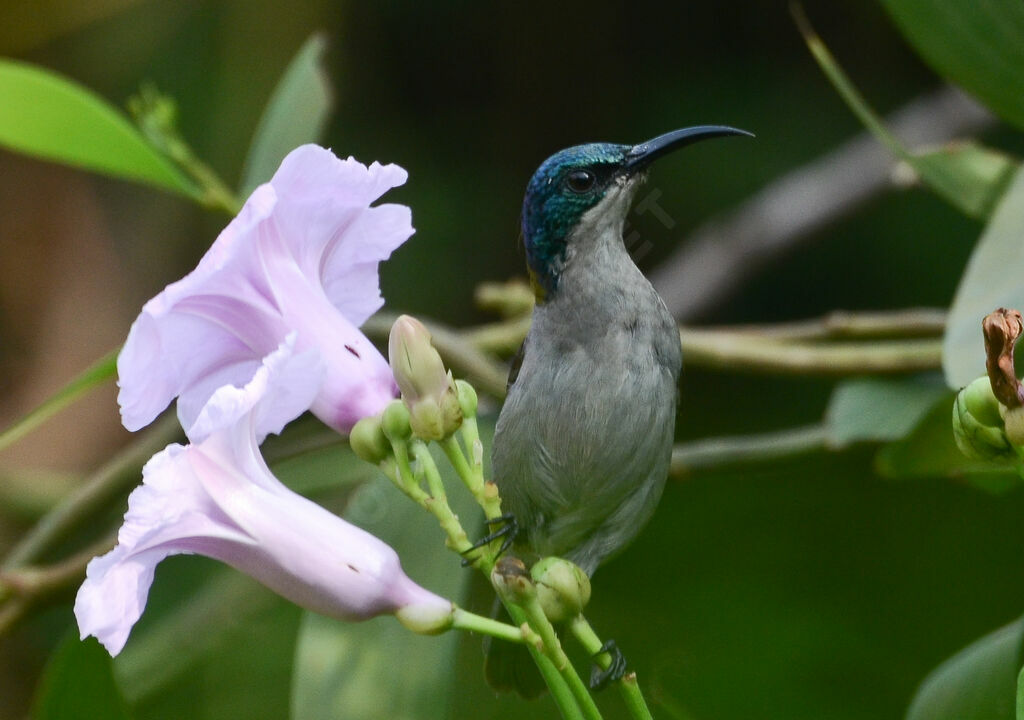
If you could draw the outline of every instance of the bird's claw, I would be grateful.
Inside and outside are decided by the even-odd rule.
[[[460,553],[464,556],[461,563],[464,568],[470,565],[477,559],[465,556],[488,545],[493,541],[503,537],[502,543],[497,553],[496,558],[510,548],[519,532],[519,526],[514,514],[507,513],[486,521],[487,526],[500,525],[500,527],[481,538],[468,548]]]
[[[626,671],[626,659],[614,640],[608,639],[592,657],[595,662],[591,672],[589,685],[590,689],[597,691],[604,689],[609,683],[617,681],[623,677]],[[605,653],[609,653],[611,657],[611,662],[608,668],[603,670],[596,665],[596,658]]]

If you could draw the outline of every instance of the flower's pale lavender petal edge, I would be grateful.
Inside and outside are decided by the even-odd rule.
[[[327,297],[355,326],[360,326],[383,305],[379,284],[379,263],[387,258],[414,233],[409,208],[401,205],[386,204],[363,211],[337,239],[322,264],[321,279]]]
[[[298,147],[286,156],[270,183],[281,198],[290,197],[305,203],[335,202],[349,207],[366,207],[378,199],[388,190],[404,184],[408,177],[407,171],[395,164],[381,165],[375,161],[368,167],[351,157],[341,161],[331,150],[311,144]]]
[[[194,448],[171,445],[153,457],[143,469],[144,484],[131,493],[123,525],[118,534],[118,545],[106,555],[92,559],[87,569],[87,576],[77,595],[74,609],[82,638],[93,635],[115,656],[122,649],[132,628],[144,609],[157,564],[171,554],[202,553],[219,544],[247,545],[254,541],[240,529],[225,523],[226,517],[212,511],[209,497],[190,469],[188,454]]]
[[[125,427],[134,431],[149,424],[176,397],[212,372],[222,372],[228,367],[244,371],[246,360],[256,360],[279,344],[283,335],[275,326],[273,304],[261,278],[262,267],[255,243],[259,227],[271,214],[277,202],[273,188],[266,184],[255,191],[236,218],[224,229],[193,272],[169,286],[145,304],[133,325],[118,360],[119,405]],[[250,378],[243,375],[232,375],[232,382],[240,386]]]
[[[251,415],[258,443],[269,433],[280,433],[284,426],[307,409],[312,404],[323,381],[324,367],[317,351],[295,352],[297,333],[291,332],[275,351],[264,357],[260,366],[244,386],[223,385],[215,390],[185,432],[192,442],[200,442],[215,432],[227,429],[243,421],[246,415]]]

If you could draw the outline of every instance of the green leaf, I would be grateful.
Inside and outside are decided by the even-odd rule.
[[[287,154],[297,146],[319,139],[333,105],[333,101],[329,80],[322,66],[322,60],[326,45],[326,36],[316,32],[305,42],[289,65],[270,98],[254,135],[246,161],[240,195],[245,198],[260,184],[269,180]]]
[[[899,439],[909,434],[941,397],[950,393],[937,375],[929,375],[904,379],[887,379],[865,378],[850,380],[839,384],[833,392],[825,417],[829,433],[829,444],[835,447],[842,447],[859,441],[886,441]]]
[[[124,115],[90,90],[48,70],[17,61],[0,58],[0,145],[18,152],[124,179],[146,183],[191,197],[197,197],[197,189],[174,165],[151,146]]]
[[[1017,162],[1004,154],[971,142],[952,144],[944,148],[916,153],[904,147],[897,137],[891,134],[839,65],[821,39],[813,30],[800,10],[795,10],[794,15],[799,28],[813,56],[838,93],[870,132],[898,158],[907,163],[934,192],[962,212],[972,217],[986,218],[1001,197],[1012,174],[1018,166]]]
[[[981,322],[985,315],[1000,307],[1024,309],[1024,172],[1017,172],[1005,194],[1000,201],[973,252],[957,289],[949,314],[943,344],[943,366],[947,383],[953,388],[963,387],[986,372]]]
[[[942,196],[969,216],[977,218],[988,218],[1006,190],[1019,165],[1017,161],[1002,153],[969,140],[951,143],[943,147],[915,153],[909,162],[915,171]]]
[[[1023,669],[1018,677],[1017,686],[1016,713],[1016,720],[1024,720],[1024,671]]]
[[[93,389],[116,376],[116,360],[121,348],[117,348],[98,360],[73,378],[41,404],[0,433],[0,450],[4,449],[32,431],[51,417]]]
[[[1024,130],[1024,75],[1020,70],[1024,65],[1024,4],[1018,0],[990,0],[986,2],[959,2],[947,0],[882,0],[883,5],[905,37],[936,71],[973,94],[1004,119]]]
[[[294,670],[292,720],[331,720],[342,716],[349,720],[375,720],[379,718],[439,718],[447,715],[450,694],[454,686],[458,633],[452,632],[436,637],[422,637],[407,630],[388,616],[361,623],[344,623],[307,612],[300,633]],[[447,550],[435,519],[398,492],[387,478],[360,487],[345,517],[389,543],[398,552],[404,569],[414,581],[442,596],[461,604],[473,571],[461,567],[458,556]],[[441,454],[434,453],[449,490],[448,498],[470,534],[476,529],[473,519],[482,515]]]
[[[906,715],[906,720],[1015,720],[1014,704],[1024,625],[1020,619],[978,640],[944,662],[927,677],[919,688]]]
[[[32,715],[33,720],[117,720],[130,718],[113,675],[111,658],[95,639],[80,641],[73,631],[66,636],[48,663],[38,689]]]
[[[885,445],[876,456],[876,470],[883,476],[895,479],[906,479],[944,477],[965,482],[985,490],[996,493],[1003,492],[1020,484],[1021,480],[1013,464],[972,460],[963,455],[955,443],[952,427],[952,410],[954,395],[950,393],[936,402],[908,436]]]

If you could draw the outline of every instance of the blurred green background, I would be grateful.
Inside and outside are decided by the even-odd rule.
[[[632,218],[650,249],[638,261],[652,270],[683,242],[691,229],[862,131],[815,65],[782,2],[665,3],[652,1],[476,3],[146,0],[97,0],[93,2],[6,0],[0,7],[0,53],[60,71],[120,105],[147,79],[179,102],[181,131],[200,155],[234,186],[263,106],[288,61],[313,31],[324,31],[337,106],[322,142],[340,155],[400,164],[410,171],[410,182],[387,197],[412,206],[416,234],[381,270],[389,308],[462,325],[490,319],[472,305],[476,283],[523,275],[518,221],[522,190],[535,167],[555,149],[587,141],[637,142],[676,127],[721,122],[754,131],[757,141],[707,143],[660,163],[650,181],[676,224],[669,230],[648,216]],[[916,686],[935,665],[972,640],[1020,615],[1024,588],[1024,493],[992,495],[946,479],[895,482],[877,477],[870,447],[699,475],[670,484],[654,521],[631,548],[596,574],[592,621],[623,648],[660,717],[717,720],[759,718],[901,718]],[[0,151],[0,426],[5,426],[122,339],[143,301],[189,270],[227,220],[177,197]],[[924,190],[890,191],[762,268],[744,286],[699,319],[708,323],[748,323],[815,317],[833,309],[866,310],[948,304],[980,228]],[[138,717],[233,717],[284,718],[298,612],[269,597],[229,638],[245,651],[196,666],[162,706],[138,704]],[[0,480],[17,489],[24,502],[0,508],[0,547],[8,545],[83,473],[126,442],[109,387],[0,457]],[[692,371],[683,376],[680,439],[772,430],[820,420],[833,381]],[[885,114],[942,83],[911,51],[878,4],[859,0],[805,3],[815,27],[870,100]],[[0,642],[0,719],[25,718],[42,665],[73,622],[67,596]],[[478,638],[461,638],[449,707],[430,718],[555,717],[549,699],[526,707],[518,698],[495,698],[483,682]],[[181,592],[170,578],[186,583],[224,574],[211,561],[172,560],[158,572],[154,603]],[[988,143],[1024,154],[1022,137],[996,127],[984,136]],[[428,671],[429,660],[390,671],[379,688]],[[387,637],[387,617],[365,625],[364,638]],[[600,702],[612,718],[622,714],[617,698],[607,692]],[[241,687],[232,704],[222,698],[224,683]]]

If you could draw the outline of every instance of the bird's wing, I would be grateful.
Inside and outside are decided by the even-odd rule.
[[[527,342],[525,338],[519,348],[511,359],[509,373],[506,388],[506,393],[509,391],[517,379],[525,357]]]

